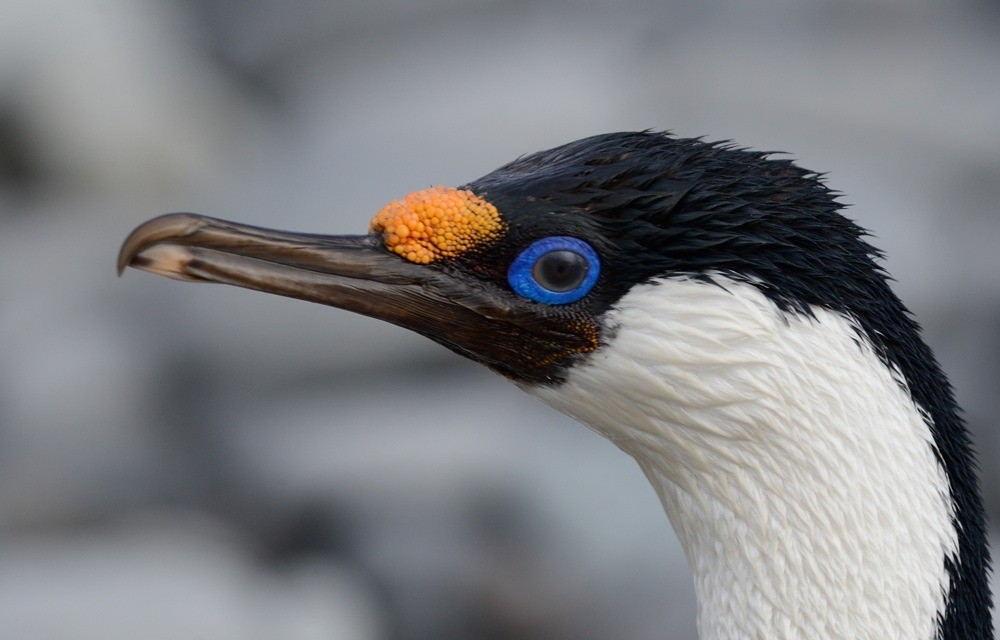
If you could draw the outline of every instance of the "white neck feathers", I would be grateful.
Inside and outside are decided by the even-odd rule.
[[[529,393],[597,430],[637,460],[655,488],[688,556],[698,599],[698,625],[701,638],[933,638],[949,587],[944,558],[955,555],[957,544],[948,479],[935,457],[934,444],[925,416],[913,402],[900,375],[884,365],[849,317],[815,307],[813,318],[783,313],[753,286],[717,276],[715,284],[689,279],[667,279],[634,288],[604,318],[613,329],[607,343],[571,370],[560,386],[526,388]]]

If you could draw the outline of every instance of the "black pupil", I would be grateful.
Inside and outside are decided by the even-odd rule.
[[[544,254],[538,258],[533,267],[532,273],[533,277],[538,284],[547,290],[558,293],[570,291],[579,286],[584,280],[589,269],[589,265],[586,259],[579,254],[568,250],[555,250]]]

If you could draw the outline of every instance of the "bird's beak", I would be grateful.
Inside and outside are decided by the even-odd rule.
[[[156,217],[137,227],[124,242],[118,258],[119,275],[128,266],[180,280],[224,283],[329,305],[388,321],[419,333],[511,377],[541,382],[547,379],[546,367],[563,357],[581,351],[581,337],[558,324],[541,321],[518,299],[493,290],[488,286],[429,266],[412,263],[387,250],[378,235],[338,236],[293,233],[244,225],[193,214],[179,213]]]

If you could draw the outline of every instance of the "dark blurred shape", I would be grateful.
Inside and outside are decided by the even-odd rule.
[[[0,189],[7,189],[16,193],[22,193],[38,187],[43,177],[40,164],[34,153],[34,147],[22,119],[16,109],[0,100]]]

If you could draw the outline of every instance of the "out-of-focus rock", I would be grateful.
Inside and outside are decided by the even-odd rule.
[[[231,159],[253,147],[261,121],[255,108],[228,78],[216,71],[204,56],[201,28],[173,4],[148,0],[6,0],[0,25],[0,107],[8,133],[17,136],[31,166],[22,170],[39,172],[29,186],[51,193],[53,189],[83,190],[104,195],[169,191],[210,182]]]
[[[175,640],[179,638],[306,640],[376,640],[383,637],[378,604],[360,576],[328,559],[306,557],[291,565],[271,569],[257,564],[245,540],[210,519],[179,513],[162,513],[75,535],[55,534],[5,542],[0,565],[0,627],[6,640],[105,640],[109,638],[141,638],[145,640]]]

